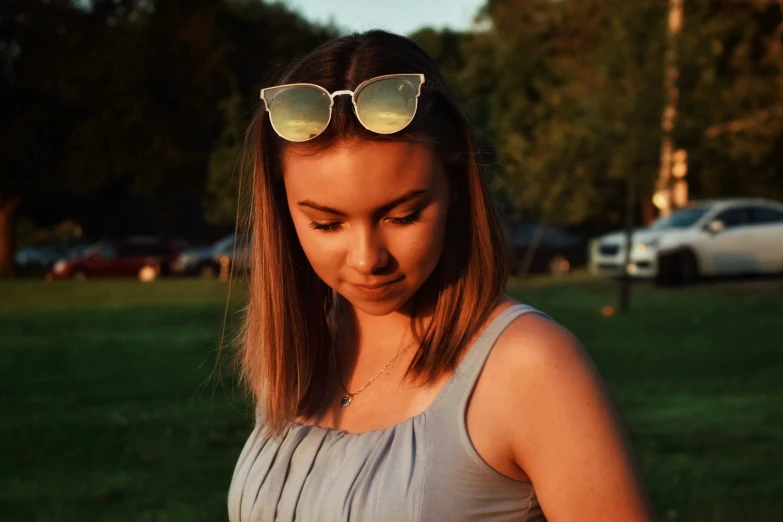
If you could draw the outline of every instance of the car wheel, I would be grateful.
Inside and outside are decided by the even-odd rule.
[[[217,270],[214,266],[209,264],[206,264],[201,266],[199,270],[199,276],[204,279],[214,279],[217,275]]]
[[[661,254],[659,253],[657,257],[657,271],[655,275],[655,285],[664,287],[673,286],[676,284],[676,276],[674,268],[674,261],[676,257],[674,254],[668,252]]]
[[[158,266],[158,276],[167,277],[171,275],[172,273],[171,266],[167,263],[165,262]]]
[[[81,269],[76,269],[78,270],[74,270],[71,274],[71,277],[73,280],[82,281],[86,280],[88,277],[88,273],[85,271]]]
[[[684,285],[685,284],[691,283],[698,279],[699,275],[698,263],[695,254],[690,250],[683,250],[678,257],[679,263],[678,262],[679,282]]]
[[[556,254],[549,260],[548,267],[549,273],[554,276],[561,276],[567,274],[571,270],[571,265],[567,258],[561,254]]]

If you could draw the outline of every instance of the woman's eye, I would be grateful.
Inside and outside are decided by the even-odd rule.
[[[390,218],[390,222],[396,225],[400,225],[402,226],[411,224],[415,222],[419,219],[422,210],[416,210],[416,211],[406,216],[399,218]]]
[[[325,232],[332,232],[337,231],[340,225],[340,222],[322,224],[315,222],[310,222],[309,227],[315,230],[319,230]]]
[[[418,221],[422,210],[416,210],[416,211],[406,216],[397,218],[388,218],[388,222],[394,225],[403,226],[411,224]],[[335,232],[339,230],[342,224],[341,222],[323,223],[311,222],[308,226],[312,229],[324,232]]]

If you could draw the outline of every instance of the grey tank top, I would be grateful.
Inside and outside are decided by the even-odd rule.
[[[233,522],[290,521],[314,522],[491,521],[545,521],[532,484],[511,479],[494,470],[479,456],[468,435],[465,418],[469,398],[493,345],[506,327],[516,318],[527,313],[542,313],[528,306],[517,304],[498,314],[478,337],[432,403],[425,411],[398,424],[384,429],[354,434],[322,427],[291,424],[279,438],[270,438],[259,421],[244,446],[235,469],[228,496],[229,521]]]

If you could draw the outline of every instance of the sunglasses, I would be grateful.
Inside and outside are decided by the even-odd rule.
[[[311,140],[323,133],[330,123],[335,97],[341,95],[351,95],[355,114],[362,126],[372,132],[380,134],[392,134],[400,131],[408,126],[415,116],[422,85],[426,82],[423,74],[396,74],[376,77],[362,82],[354,91],[340,90],[330,93],[324,88],[314,84],[304,83],[288,84],[261,89],[261,97],[269,114],[272,127],[280,137],[293,142],[303,142]]]

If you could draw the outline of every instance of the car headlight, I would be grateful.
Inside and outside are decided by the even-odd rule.
[[[659,239],[655,238],[647,241],[635,243],[633,248],[634,252],[639,253],[643,253],[649,250],[653,250],[659,248]]]
[[[189,255],[180,255],[178,259],[177,260],[176,264],[181,267],[185,267],[193,263],[195,259],[195,256]]]
[[[63,272],[65,270],[67,263],[65,260],[59,260],[53,265],[52,269],[54,273],[59,274]]]

